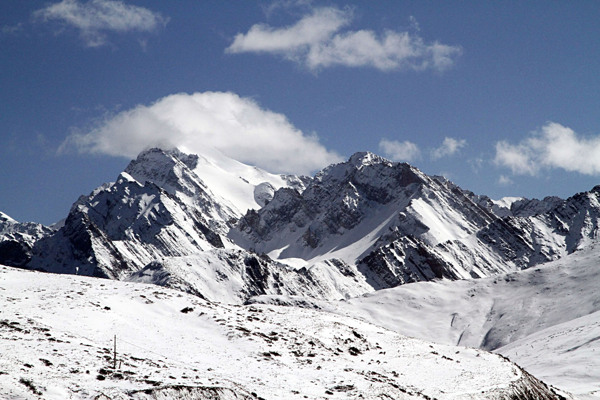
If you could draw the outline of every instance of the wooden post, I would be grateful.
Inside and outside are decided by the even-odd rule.
[[[116,335],[114,335],[114,355],[113,370],[116,371],[116,365],[117,361],[116,354]]]

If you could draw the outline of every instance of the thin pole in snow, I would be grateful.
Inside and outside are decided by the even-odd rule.
[[[113,370],[117,371],[116,370],[116,365],[117,361],[116,352],[116,335],[114,335],[114,353]]]

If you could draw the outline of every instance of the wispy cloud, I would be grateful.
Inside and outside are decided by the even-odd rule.
[[[98,153],[132,158],[145,148],[156,147],[171,148],[176,147],[188,152],[202,154],[206,148],[215,148],[237,160],[261,167],[273,172],[308,174],[329,164],[342,160],[338,155],[322,146],[315,135],[307,135],[292,125],[284,115],[261,108],[254,100],[240,97],[234,93],[214,92],[176,94],[165,97],[148,106],[141,105],[105,119],[96,127],[86,132],[71,134],[62,145],[60,151],[75,149],[81,152]]]
[[[467,143],[465,139],[457,139],[449,137],[446,137],[443,142],[441,146],[431,151],[431,155],[432,159],[436,160],[447,156],[451,156],[457,153],[461,148],[465,147]]]
[[[496,153],[494,161],[496,165],[509,168],[514,175],[537,175],[541,170],[556,168],[588,175],[600,175],[600,137],[580,137],[573,130],[558,123],[549,122],[540,130],[531,134],[518,144],[513,144],[503,141],[496,143]]]
[[[505,175],[500,175],[500,176],[498,179],[498,183],[503,186],[508,186],[512,184],[513,182],[511,178]]]
[[[165,26],[169,19],[156,12],[143,7],[126,4],[118,0],[92,0],[84,3],[78,0],[62,0],[61,2],[55,3],[34,12],[33,16],[36,21],[56,21],[66,26],[76,28],[87,46],[96,47],[108,44],[107,33],[112,32],[122,33],[135,31],[140,32],[153,32]]]
[[[395,161],[404,161],[411,162],[416,160],[420,158],[421,153],[419,147],[415,143],[408,141],[402,141],[390,140],[383,138],[379,143],[379,148],[382,153],[387,157]]]
[[[405,141],[390,140],[385,138],[380,140],[379,149],[386,157],[396,161],[406,161],[411,162],[421,158],[422,152],[418,145],[407,140]],[[467,144],[466,140],[446,137],[439,147],[429,150],[429,153],[432,160],[436,160],[456,154]]]
[[[23,23],[16,23],[18,24],[10,25],[5,25],[0,29],[0,33],[3,35],[15,35],[19,33],[23,30]]]
[[[415,33],[387,30],[379,34],[371,30],[350,30],[344,29],[354,20],[354,14],[351,8],[322,7],[316,8],[292,25],[280,28],[275,28],[265,24],[254,24],[247,33],[238,33],[231,44],[226,50],[227,53],[268,53],[278,55],[306,66],[312,70],[340,65],[350,67],[372,67],[383,71],[402,70],[423,70],[430,69],[440,71],[447,69],[454,64],[455,60],[462,52],[462,48],[437,42],[428,43]],[[418,26],[413,18],[411,24]]]
[[[313,0],[276,0],[262,6],[265,16],[268,18],[279,11],[282,10],[301,9],[312,8]]]

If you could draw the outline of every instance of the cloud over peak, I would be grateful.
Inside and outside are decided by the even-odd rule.
[[[379,150],[387,157],[396,161],[404,161],[411,162],[417,160],[421,157],[421,151],[418,145],[409,141],[405,141],[389,140],[384,138],[379,143]],[[457,139],[449,137],[445,137],[442,143],[439,147],[430,150],[430,156],[432,160],[438,160],[444,157],[451,156],[459,152],[461,148],[465,147],[467,143],[465,139]]]
[[[411,162],[416,160],[420,158],[421,152],[417,145],[415,143],[408,141],[402,141],[390,140],[383,138],[379,143],[379,149],[385,156],[390,158],[395,161],[402,161]]]
[[[314,9],[294,24],[283,28],[274,28],[265,24],[257,24],[252,26],[247,33],[238,33],[230,46],[226,49],[226,53],[271,53],[299,63],[312,70],[340,65],[350,67],[371,67],[385,71],[413,69],[418,71],[429,69],[439,71],[445,70],[453,65],[456,59],[462,52],[461,47],[446,45],[438,42],[428,43],[417,34],[390,30],[378,34],[371,30],[344,30],[354,19],[353,11],[349,8],[341,10],[335,7],[323,7]]]
[[[496,153],[494,161],[496,165],[509,168],[514,175],[536,175],[543,169],[561,169],[571,172],[576,172],[587,175],[600,175],[600,136],[584,138],[578,135],[571,129],[557,123],[549,122],[538,131],[533,133],[517,144],[511,144],[505,141],[496,142]]]
[[[57,21],[65,25],[78,29],[82,38],[88,47],[98,47],[107,43],[106,33],[111,31],[121,33],[134,31],[143,32],[153,32],[166,25],[169,19],[156,12],[151,11],[143,7],[128,5],[119,0],[91,0],[87,2],[81,2],[77,0],[62,0],[61,2],[55,3],[34,12],[34,19],[42,21]]]
[[[331,163],[341,161],[339,156],[323,147],[315,135],[306,135],[290,123],[284,115],[261,108],[254,100],[226,92],[205,92],[190,94],[180,93],[161,98],[150,106],[141,105],[108,118],[86,133],[75,133],[68,137],[61,147],[62,151],[74,148],[80,152],[97,153],[133,158],[141,151],[150,147],[179,148],[187,152],[201,154],[208,148],[215,148],[236,160],[258,166],[272,172],[283,173],[309,174]]]

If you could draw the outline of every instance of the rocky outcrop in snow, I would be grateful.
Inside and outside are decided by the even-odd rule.
[[[34,243],[44,237],[53,233],[54,229],[40,224],[30,222],[26,223],[20,223],[4,213],[0,212],[0,264],[16,266],[21,267],[26,265],[30,262],[32,255],[31,251]]]

